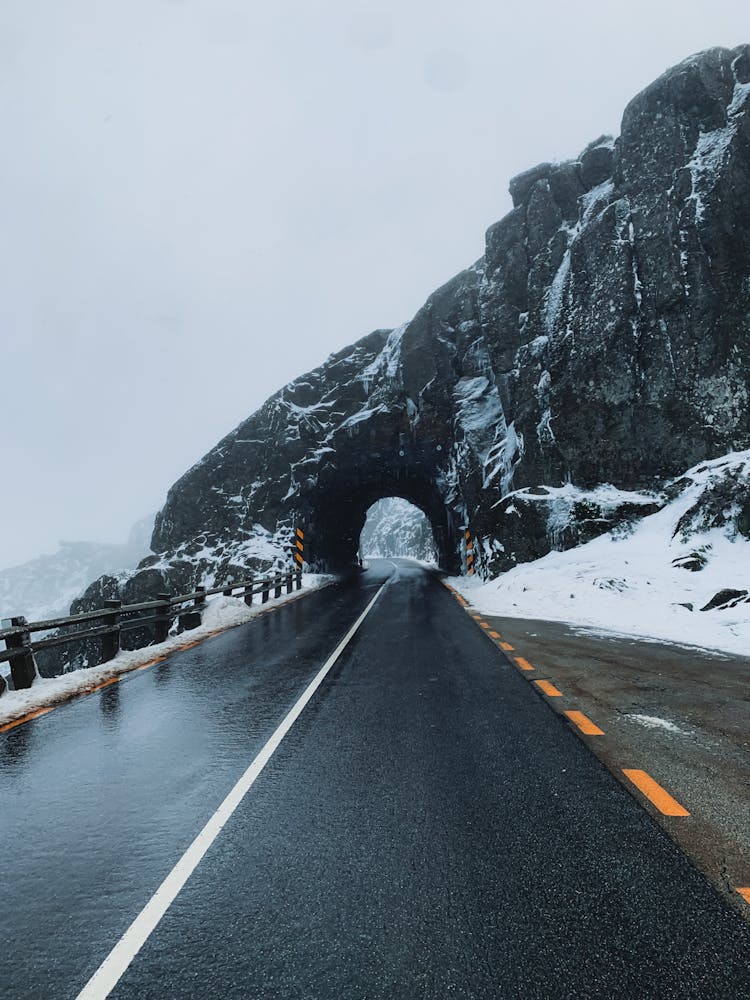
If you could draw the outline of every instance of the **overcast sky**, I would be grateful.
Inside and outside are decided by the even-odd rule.
[[[747,2],[533,2],[406,0],[359,4],[354,0],[252,0],[4,0],[0,9],[0,421],[0,567],[55,549],[57,539],[123,540],[135,519],[159,508],[171,483],[278,387],[376,327],[396,325],[412,315],[432,290],[482,254],[484,230],[509,210],[508,178],[542,160],[569,158],[603,132],[616,133],[626,101],[667,67],[701,48],[750,41]]]

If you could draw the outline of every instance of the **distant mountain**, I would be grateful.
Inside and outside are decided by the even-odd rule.
[[[150,550],[150,540],[154,519],[153,515],[137,521],[124,544],[110,544],[90,542],[60,542],[55,554],[42,555],[23,564],[0,571],[0,618],[23,615],[30,621],[67,614],[73,600],[79,597],[93,578],[106,574],[129,573]]]
[[[398,557],[408,557],[430,562],[437,562],[437,554],[430,524],[424,513],[409,502],[399,498],[386,498],[373,505],[368,512],[366,521],[361,535],[360,548],[363,556]]]

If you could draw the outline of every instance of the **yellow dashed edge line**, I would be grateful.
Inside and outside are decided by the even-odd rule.
[[[563,697],[563,693],[552,683],[543,679],[533,681],[535,686],[545,693],[549,697]]]
[[[639,769],[623,769],[623,774],[662,815],[673,817],[685,817],[690,815],[689,811],[646,772]]]
[[[32,721],[51,712],[56,708],[77,699],[86,697],[121,680],[131,674],[148,669],[168,659],[176,654],[189,650],[218,635],[249,623],[245,622],[214,630],[202,637],[156,657],[143,664],[133,666],[110,678],[91,687],[61,696],[54,704],[40,708],[8,722],[0,725],[0,734]],[[279,605],[265,607],[260,604],[260,614],[266,614],[277,611],[293,602],[325,588],[320,587],[296,595]]]
[[[600,736],[605,735],[604,731],[598,726],[582,712],[577,710],[568,710],[563,713],[584,735],[593,736]]]

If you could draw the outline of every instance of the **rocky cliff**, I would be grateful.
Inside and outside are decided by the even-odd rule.
[[[447,569],[458,570],[463,527],[480,539],[481,573],[493,573],[655,510],[663,483],[698,462],[750,444],[750,46],[708,50],[669,70],[627,105],[619,138],[599,137],[570,162],[540,164],[509,182],[514,209],[487,231],[485,256],[434,293],[412,320],[396,330],[378,330],[329,358],[321,367],[287,384],[174,484],[156,521],[151,556],[126,584],[105,577],[90,588],[83,605],[116,594],[126,599],[225,578],[288,557],[284,548],[296,523],[305,527],[310,564],[333,569],[353,559],[368,506],[383,497],[400,496],[421,508],[431,522],[440,559]],[[581,493],[604,484],[616,486],[617,504],[582,501]],[[574,484],[577,498],[561,513],[559,485]]]

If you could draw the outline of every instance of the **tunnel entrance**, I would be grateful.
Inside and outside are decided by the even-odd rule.
[[[327,439],[330,443],[315,452],[314,456],[295,466],[290,505],[296,523],[302,523],[305,531],[305,561],[317,572],[335,572],[357,565],[361,535],[368,510],[379,501],[394,498],[407,502],[420,510],[429,523],[440,568],[457,576],[461,571],[461,541],[465,516],[459,496],[455,460],[446,457],[448,443],[441,424],[422,416],[418,418],[414,406],[389,409],[382,403],[356,413]]]
[[[416,463],[409,463],[407,456],[394,464],[384,455],[374,456],[359,454],[357,463],[344,463],[340,451],[335,459],[319,473],[315,486],[306,496],[307,501],[300,513],[300,520],[305,525],[306,541],[305,555],[307,563],[318,571],[335,572],[357,564],[361,537],[369,509],[379,501],[394,498],[414,506],[425,516],[431,531],[438,566],[451,574],[461,573],[460,546],[461,523],[454,524],[453,511],[445,502],[437,477],[430,474]]]
[[[368,509],[364,526],[360,535],[359,552],[363,559],[378,557],[387,558],[404,557],[437,564],[438,556],[434,536],[428,519],[424,512],[406,500],[398,497],[390,497],[379,500]]]

